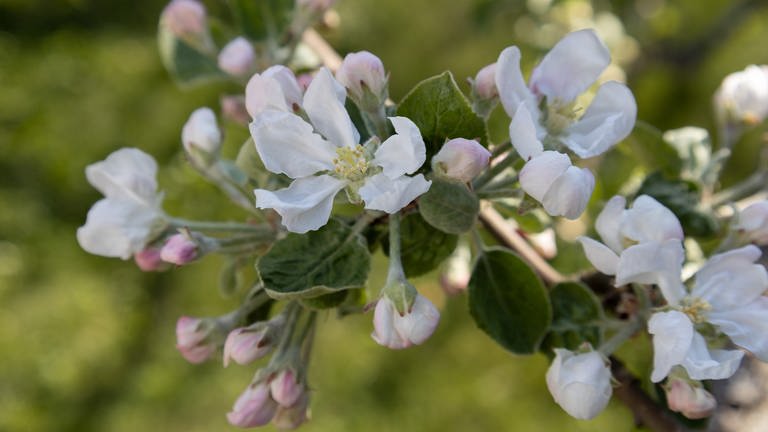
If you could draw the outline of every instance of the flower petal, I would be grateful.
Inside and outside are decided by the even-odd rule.
[[[620,226],[625,212],[626,200],[623,196],[616,195],[608,201],[601,212],[596,219],[595,224],[596,230],[607,246],[611,248],[614,252],[619,253],[624,249],[622,242],[622,235],[620,231]]]
[[[708,350],[705,339],[698,333],[694,331],[692,342],[690,348],[686,357],[682,364],[688,373],[689,377],[695,380],[724,379],[731,377],[739,367],[744,352],[737,350]]]
[[[268,170],[275,173],[283,173],[292,178],[299,178],[308,176],[320,171],[331,170],[335,167],[333,161],[336,156],[336,147],[313,132],[312,126],[294,114],[275,110],[268,110],[261,113],[250,125],[251,134],[260,157]]]
[[[273,79],[278,83],[284,97],[284,100],[289,109],[295,106],[301,106],[303,97],[303,93],[301,88],[297,81],[293,71],[285,66],[281,65],[275,65],[266,69],[262,74],[263,77]]]
[[[520,67],[520,61],[521,55],[520,51],[515,45],[502,50],[498,59],[495,78],[500,100],[509,117],[513,118],[520,105],[524,103],[535,125],[540,136],[544,134],[545,130],[539,124],[539,111],[536,98],[525,83]]]
[[[533,70],[530,80],[530,87],[535,94],[546,96],[549,102],[556,101],[564,103],[569,103],[591,86],[610,63],[610,53],[594,31],[590,29],[571,32],[558,42],[545,56],[537,67]]]
[[[721,331],[728,335],[734,343],[750,351],[763,361],[768,361],[768,298],[761,296],[744,307],[728,311],[713,311],[708,314],[707,321],[719,327]]]
[[[536,125],[532,117],[525,104],[521,103],[518,108],[513,117],[509,127],[509,131],[511,142],[517,152],[525,162],[543,152],[543,146],[541,142],[537,137]]]
[[[395,312],[394,323],[394,327],[396,331],[402,339],[407,341],[411,344],[419,345],[426,341],[434,332],[439,322],[440,314],[435,305],[425,297],[421,295],[417,295],[411,308],[403,317]]]
[[[364,184],[359,190],[360,197],[364,200],[366,209],[383,211],[391,214],[395,213],[407,205],[416,198],[426,192],[431,185],[431,181],[427,181],[422,174],[412,177],[404,176],[394,179],[389,178],[382,172],[371,177],[367,178]]]
[[[654,366],[651,378],[652,382],[658,382],[664,379],[673,367],[682,363],[687,355],[693,341],[694,333],[693,324],[686,315],[678,311],[654,313],[648,322],[648,331],[653,336],[654,358]]]
[[[546,212],[553,216],[563,216],[569,219],[576,219],[583,213],[588,203],[594,188],[594,176],[588,169],[571,166],[552,183],[549,189],[541,201]]]
[[[343,102],[338,99],[338,89],[340,85],[326,68],[322,68],[316,75],[305,93],[303,107],[315,129],[329,141],[339,147],[353,147],[357,145],[360,137],[351,120]]]
[[[285,95],[279,82],[273,77],[258,74],[254,74],[250,79],[246,86],[245,93],[245,101],[246,109],[251,117],[255,118],[267,109],[289,112],[290,110],[287,104]]]
[[[307,177],[294,180],[289,187],[274,192],[261,189],[255,189],[256,201],[256,207],[262,209],[271,208],[281,215],[283,224],[289,232],[302,233],[318,229],[327,223],[331,212],[335,195],[346,186],[346,182],[327,175]]]
[[[141,251],[153,239],[154,235],[163,230],[166,223],[162,212],[156,207],[147,206],[130,199],[121,199],[105,198],[95,203],[88,212],[86,223],[77,230],[77,241],[83,249],[92,254],[108,257],[117,257],[128,260],[133,254]]]
[[[151,206],[155,205],[158,201],[156,174],[157,170],[157,164],[151,156],[136,148],[122,148],[110,154],[105,160],[87,166],[85,171],[87,179],[92,186],[98,190],[108,198],[123,199],[132,199],[140,203]]]
[[[761,256],[761,250],[752,244],[744,247],[712,256],[702,268],[696,273],[694,286],[692,294],[705,300],[711,304],[714,310],[723,311],[741,307],[749,304],[761,296],[768,288],[768,274],[762,265],[754,264]]]
[[[621,233],[626,237],[630,239],[641,243],[651,241],[664,241],[670,239],[677,239],[682,241],[684,237],[683,231],[680,223],[676,216],[670,210],[648,195],[640,195],[634,202],[631,208],[625,212],[621,222]]]
[[[601,154],[628,136],[634,127],[637,113],[636,102],[632,93],[626,86],[617,82],[610,81],[601,86],[591,104],[585,113],[579,120],[568,127],[563,135],[563,142],[581,158],[590,158]]]
[[[671,304],[676,304],[684,297],[686,293],[681,281],[681,267],[684,260],[684,252],[680,241],[673,239],[663,242],[647,242],[631,246],[622,252],[619,259],[618,269],[616,275],[616,285],[619,286],[631,283],[655,284],[659,286],[665,299]]]
[[[557,178],[565,172],[571,165],[570,158],[565,154],[553,151],[546,151],[527,162],[520,171],[519,178],[522,189],[529,195],[541,203],[545,195]]]
[[[374,330],[370,336],[379,344],[392,349],[402,349],[410,346],[410,341],[402,337],[395,327],[395,320],[400,318],[398,313],[395,308],[393,303],[388,297],[384,296],[377,303],[374,312],[374,320],[373,318]]]
[[[579,237],[578,239],[581,243],[587,258],[599,272],[609,275],[615,275],[618,268],[619,260],[619,256],[613,251],[605,245],[587,237]]]
[[[394,179],[406,174],[411,174],[422,166],[426,158],[426,148],[418,126],[406,117],[390,117],[389,119],[392,123],[396,132],[382,143],[375,153],[373,163],[383,168],[383,172],[387,177]]]

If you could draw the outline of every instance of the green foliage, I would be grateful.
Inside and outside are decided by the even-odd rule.
[[[453,252],[457,245],[458,236],[438,230],[425,221],[419,213],[411,213],[401,218],[401,259],[406,276],[413,277],[421,275],[433,270]],[[389,245],[388,238],[384,235],[382,242],[384,252],[388,255]]]
[[[699,237],[705,237],[713,235],[717,229],[717,222],[711,215],[703,212],[698,207],[701,197],[701,193],[697,185],[691,181],[679,180],[669,180],[660,173],[654,173],[646,178],[640,188],[637,194],[648,194],[670,209],[679,219],[686,234]]]
[[[366,282],[370,265],[370,256],[363,238],[346,225],[336,220],[332,220],[321,229],[304,234],[289,233],[286,237],[276,242],[269,251],[259,260],[257,267],[268,294],[275,299],[297,299],[310,298],[343,290],[362,287]]]
[[[203,52],[199,47],[194,46],[188,41],[177,37],[167,26],[160,24],[158,32],[158,44],[161,58],[166,68],[179,85],[188,86],[225,78],[226,74],[219,69],[216,57],[212,54]]]
[[[572,282],[566,282],[555,285],[549,292],[552,306],[553,318],[550,330],[540,348],[543,353],[550,355],[553,348],[563,347],[574,350],[584,342],[588,342],[594,347],[598,347],[602,341],[603,333],[599,322],[604,319],[604,314],[599,300],[589,288],[582,283]]]
[[[290,22],[291,12],[295,4],[295,0],[230,0],[229,2],[237,25],[248,38],[258,41],[270,38],[276,38],[283,33]]]
[[[469,284],[469,304],[470,312],[478,326],[505,349],[517,354],[530,354],[536,352],[549,327],[552,317],[552,310],[547,290],[533,270],[520,257],[508,250],[497,248],[483,252],[477,259]]]
[[[419,210],[423,218],[432,226],[446,233],[459,234],[469,231],[474,226],[479,210],[479,201],[476,195],[463,183],[453,182],[437,178],[433,178],[429,191],[419,198]]]
[[[429,78],[416,85],[403,99],[397,109],[397,115],[408,117],[418,126],[424,138],[427,150],[427,161],[437,152],[445,141],[452,138],[478,139],[483,145],[487,145],[487,136],[484,122],[472,110],[467,99],[458,87],[453,76],[450,72],[445,72],[439,75]]]

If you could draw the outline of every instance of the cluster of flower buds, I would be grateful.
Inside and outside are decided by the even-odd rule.
[[[285,368],[275,372],[268,372],[261,370],[253,381],[237,400],[232,410],[227,415],[228,421],[233,425],[244,428],[263,426],[271,422],[279,429],[295,429],[308,419],[309,392],[306,383],[298,377],[296,372],[290,368]]]

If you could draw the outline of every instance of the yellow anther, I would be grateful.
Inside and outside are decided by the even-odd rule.
[[[364,178],[368,168],[368,162],[365,157],[363,148],[360,144],[352,148],[348,147],[341,147],[336,149],[337,157],[333,160],[334,166],[334,173],[338,176],[347,180],[354,181]]]
[[[712,309],[711,305],[706,301],[700,298],[685,297],[680,303],[679,310],[689,316],[689,317],[693,323],[698,324],[702,323],[706,321],[706,313]]]
[[[553,101],[552,103],[547,103],[546,124],[548,131],[554,135],[560,134],[562,132],[573,123],[577,116],[579,110],[574,108],[575,103],[562,104],[557,101]]]

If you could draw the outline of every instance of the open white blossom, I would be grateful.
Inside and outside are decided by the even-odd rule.
[[[333,77],[327,69],[321,69],[308,88],[302,102],[302,108],[311,123],[286,110],[268,107],[257,113],[250,127],[256,148],[266,168],[272,172],[285,174],[294,180],[289,187],[277,191],[255,190],[257,208],[272,208],[281,215],[283,223],[290,232],[302,233],[322,227],[329,219],[335,195],[345,187],[353,200],[363,200],[365,208],[394,213],[428,190],[431,184],[422,174],[411,176],[425,161],[426,149],[418,127],[406,117],[390,117],[396,133],[375,148],[375,139],[363,145],[359,144],[360,136],[344,107],[345,90]]]
[[[768,274],[763,266],[755,263],[761,256],[760,248],[751,245],[712,256],[696,274],[693,287],[688,294],[682,282],[678,284],[671,296],[663,292],[670,306],[670,310],[656,313],[649,319],[648,328],[653,337],[654,353],[654,367],[651,379],[655,382],[661,381],[676,364],[682,366],[691,378],[696,380],[729,378],[736,370],[743,355],[743,351],[709,349],[703,336],[697,331],[697,327],[708,323],[729,337],[737,345],[750,351],[763,361],[768,361],[768,298],[763,295],[768,287]]]
[[[768,66],[749,65],[745,70],[729,74],[723,81],[715,94],[714,99],[716,113],[720,122],[734,122],[754,125],[763,121],[768,115]]]
[[[77,239],[83,249],[93,254],[109,257],[130,258],[133,254],[141,251],[167,224],[165,216],[160,207],[162,195],[158,193],[156,177],[157,165],[152,157],[135,148],[123,148],[109,155],[105,160],[89,165],[86,169],[86,176],[90,184],[105,195],[105,199],[98,201],[88,212],[86,224],[77,230]]]
[[[505,48],[498,58],[495,78],[500,100],[509,117],[514,119],[520,107],[525,107],[535,125],[535,132],[540,140],[547,136],[559,141],[581,158],[588,158],[599,155],[627,136],[634,127],[637,109],[633,93],[623,84],[610,80],[599,87],[592,102],[581,117],[576,116],[580,110],[575,99],[593,84],[610,62],[610,56],[606,47],[593,30],[587,29],[569,33],[552,48],[533,71],[527,86],[520,68],[521,51],[515,46]]]

